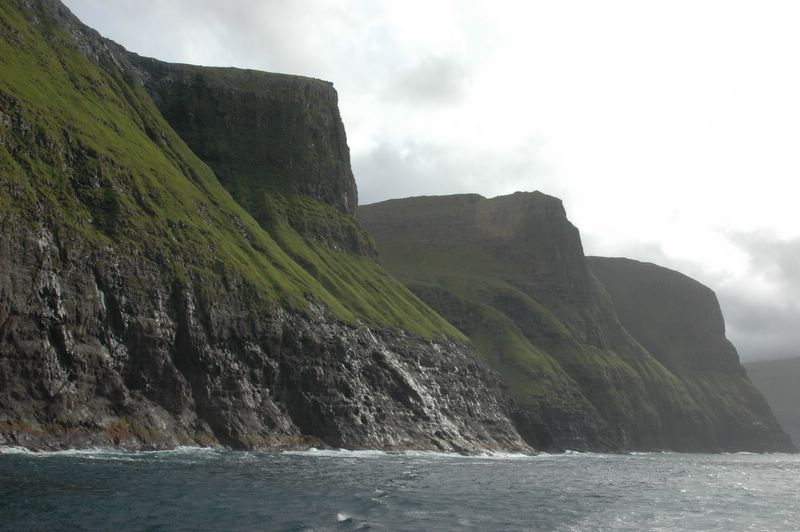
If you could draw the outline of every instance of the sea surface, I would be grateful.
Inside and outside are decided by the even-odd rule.
[[[364,530],[796,530],[800,528],[800,457],[794,455],[596,454],[463,456],[431,453],[398,454],[369,451],[240,452],[189,448],[158,452],[77,451],[33,454],[19,449],[0,448],[0,530]]]

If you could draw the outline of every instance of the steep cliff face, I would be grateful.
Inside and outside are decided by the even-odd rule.
[[[784,429],[791,437],[795,446],[800,445],[800,410],[798,406],[800,402],[800,389],[797,384],[800,380],[800,358],[791,358],[793,359],[762,361],[743,363],[748,375],[752,382],[766,398],[776,418]]]
[[[129,448],[162,447],[193,443],[249,447],[326,443],[334,446],[384,448],[429,448],[449,450],[522,447],[504,413],[503,398],[492,390],[499,386],[463,347],[447,340],[429,341],[397,332],[345,326],[325,309],[316,305],[303,314],[281,311],[251,292],[252,287],[234,275],[215,281],[204,278],[169,285],[152,263],[124,258],[110,250],[87,249],[84,244],[60,242],[45,229],[21,234],[4,225],[6,237],[0,242],[3,340],[1,352],[0,442],[38,447],[118,444]]]
[[[610,295],[622,324],[654,357],[689,386],[713,429],[712,433],[722,448],[729,442],[741,442],[754,449],[770,449],[764,442],[774,442],[788,448],[787,439],[764,398],[750,381],[740,363],[736,348],[726,339],[724,320],[715,294],[711,289],[680,273],[652,264],[619,258],[588,257],[588,264]]]
[[[676,449],[681,450],[771,449],[787,448],[786,442],[768,426],[758,428],[761,440],[748,437],[729,438],[717,424],[718,411],[710,406],[709,387],[672,372],[629,334],[619,322],[610,298],[587,267],[577,229],[567,220],[561,201],[537,192],[486,199],[476,195],[410,198],[360,207],[359,218],[375,239],[383,264],[414,292],[471,338],[488,363],[504,377],[516,400],[518,429],[530,440],[548,448]],[[735,416],[735,410],[720,409]]]
[[[136,448],[198,443],[242,447],[323,444],[359,447],[471,450],[482,448],[526,449],[508,418],[509,402],[495,376],[481,364],[460,333],[418,300],[370,258],[370,242],[351,215],[356,197],[333,91],[323,82],[253,74],[255,88],[268,94],[247,110],[266,105],[260,120],[281,125],[261,149],[253,145],[254,161],[239,164],[265,172],[257,207],[233,193],[259,217],[257,222],[228,192],[162,116],[141,83],[151,80],[125,51],[84,26],[57,0],[3,1],[0,13],[0,401],[0,443],[39,447],[115,445]],[[208,95],[216,106],[238,105],[210,85]],[[208,145],[216,145],[231,128],[209,133]],[[333,231],[319,230],[323,218],[332,220]],[[282,114],[281,107],[294,99],[301,103]],[[231,166],[230,176],[244,176],[242,168]],[[203,128],[189,120],[197,139]]]
[[[374,250],[368,238],[347,215],[354,215],[357,204],[357,191],[351,168],[345,132],[338,110],[337,95],[331,83],[304,77],[229,68],[216,68],[171,64],[127,53],[129,60],[166,120],[196,154],[213,169],[221,183],[242,206],[265,228],[270,229],[278,216],[286,219],[292,227],[304,234],[324,240],[326,244],[360,254],[374,255]],[[318,209],[328,211],[315,219],[312,204]]]

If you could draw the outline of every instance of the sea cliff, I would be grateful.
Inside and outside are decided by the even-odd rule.
[[[586,260],[578,231],[568,220],[561,201],[543,193],[519,193],[488,199],[475,194],[395,200],[360,207],[360,219],[374,237],[384,265],[430,306],[468,335],[486,360],[507,382],[515,399],[514,418],[521,433],[538,448],[673,450],[685,451],[784,450],[793,448],[761,396],[748,381],[731,344],[724,337],[722,317],[712,292],[695,281],[676,284],[672,300],[641,290],[664,282],[664,269],[644,269],[637,278],[641,285],[626,285],[633,277],[620,270],[630,263],[599,259]],[[668,324],[677,321],[696,330],[692,337],[674,339]],[[692,310],[681,316],[679,307]]]
[[[614,272],[628,263],[585,259],[579,235],[558,199],[536,192],[491,199],[470,195],[400,200],[360,208],[345,133],[332,83],[315,79],[247,70],[171,64],[133,54],[82,24],[57,0],[1,0],[0,34],[0,444],[40,449],[76,447],[169,448],[181,445],[225,446],[240,449],[320,446],[477,452],[481,450],[786,450],[792,447],[743,373],[706,288],[679,284],[708,311],[697,323],[710,325],[681,345],[668,343],[674,332],[658,323],[636,321],[636,307],[663,304],[657,293],[628,299]],[[663,272],[646,271],[642,283],[660,282]],[[658,307],[651,319],[666,319],[675,309]]]
[[[161,448],[183,445],[222,445],[238,448],[323,445],[396,449],[409,448],[467,451],[489,448],[528,450],[511,423],[509,396],[462,335],[397,282],[374,261],[371,241],[353,216],[357,195],[333,86],[317,80],[243,71],[210,71],[194,98],[147,91],[167,87],[165,70],[176,80],[197,80],[193,67],[171,66],[134,56],[82,24],[58,0],[4,1],[0,17],[0,367],[0,444],[42,448],[101,446]],[[190,116],[168,106],[175,101],[194,106]]]

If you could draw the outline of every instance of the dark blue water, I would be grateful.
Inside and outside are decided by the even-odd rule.
[[[256,453],[188,449],[155,453],[74,452],[34,455],[18,452],[0,454],[0,530],[348,530],[357,529],[422,530],[792,530],[800,528],[800,457],[788,455],[690,455],[668,454],[620,455],[574,454],[550,456],[465,457],[419,453],[402,455],[365,452]]]

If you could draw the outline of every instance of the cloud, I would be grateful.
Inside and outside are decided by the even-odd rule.
[[[507,194],[520,190],[541,190],[552,194],[559,187],[553,181],[550,169],[540,161],[540,144],[532,138],[514,146],[510,146],[500,154],[485,147],[474,147],[468,150],[456,145],[426,143],[407,140],[399,144],[384,143],[367,153],[353,158],[353,168],[358,180],[360,198],[362,205],[391,198],[425,195],[435,195],[482,192],[490,196]]]
[[[729,338],[734,342],[742,359],[748,361],[800,357],[800,308],[781,305],[779,301],[773,302],[756,300],[735,289],[726,288],[718,291],[718,296],[724,311]]]
[[[738,232],[730,233],[731,240],[745,252],[749,259],[749,268],[746,277],[722,287],[719,296],[725,308],[731,335],[736,341],[744,358],[753,359],[768,359],[800,356],[800,300],[796,297],[800,290],[800,239],[781,239],[772,231],[761,230],[747,233]]]
[[[773,231],[761,230],[752,232],[735,232],[730,235],[733,242],[746,252],[749,257],[753,270],[773,288],[774,292],[772,296],[791,306],[800,306],[796,298],[786,298],[785,296],[800,293],[800,238],[788,239],[779,239]]]
[[[433,106],[452,105],[458,104],[465,95],[469,79],[469,71],[462,61],[454,57],[427,57],[415,65],[398,73],[385,93],[387,98],[391,100],[398,98],[413,104],[420,104]]]

